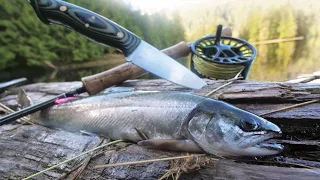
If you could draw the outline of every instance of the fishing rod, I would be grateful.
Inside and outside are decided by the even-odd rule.
[[[1,83],[0,84],[0,94],[4,92],[6,89],[16,86],[20,85],[27,82],[27,78],[18,78],[20,79],[15,79],[7,82]]]

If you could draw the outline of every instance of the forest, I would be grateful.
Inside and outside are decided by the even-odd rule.
[[[145,14],[140,10],[133,8],[131,4],[120,0],[67,0],[71,2],[96,12],[110,19],[133,32],[149,43],[160,49],[173,45],[181,41],[191,42],[209,34],[213,34],[218,24],[229,26],[233,29],[233,36],[253,43],[273,39],[279,39],[295,37],[303,37],[305,40],[265,45],[256,45],[258,55],[251,69],[249,79],[258,80],[285,80],[293,78],[302,73],[310,73],[320,69],[319,56],[320,41],[319,37],[320,23],[319,15],[320,9],[320,1],[312,0],[308,1],[298,0],[271,0],[264,2],[258,0],[246,1],[225,0],[225,1],[205,0],[190,4],[182,2],[176,9],[159,11],[149,14]],[[12,73],[12,69],[22,69],[40,67],[47,67],[44,62],[50,62],[55,65],[73,64],[98,60],[109,60],[110,65],[93,69],[78,70],[76,75],[66,75],[60,72],[54,80],[61,81],[77,80],[82,76],[100,72],[116,65],[108,59],[108,54],[119,53],[115,49],[95,44],[64,27],[55,25],[49,26],[42,23],[26,0],[3,0],[0,4],[0,71],[0,81],[18,77],[18,73]],[[36,81],[48,81],[48,77],[38,77]],[[183,64],[188,66],[190,58],[184,60]]]
[[[222,2],[214,1],[216,3],[211,3],[207,1],[196,7],[186,7],[181,10],[181,17],[184,17],[183,26],[185,29],[185,36],[188,41],[193,41],[205,35],[215,33],[217,23],[232,27],[233,31],[233,36],[239,38],[246,40],[252,43],[275,39],[282,39],[294,37],[303,37],[304,39],[300,41],[294,41],[264,45],[254,45],[258,51],[258,55],[251,69],[249,79],[256,80],[273,80],[281,81],[296,78],[297,75],[305,73],[306,74],[320,70],[320,53],[318,50],[320,47],[320,20],[319,16],[320,8],[320,1],[312,0],[308,1],[298,0],[277,0],[261,1],[257,0],[245,1],[226,0]]]
[[[47,26],[40,21],[32,8],[26,0],[2,0],[0,4],[0,69],[21,66],[42,66],[44,61],[49,61],[55,64],[90,61],[101,57],[106,53],[112,53],[116,51],[112,48],[103,46],[93,43],[76,33],[64,27],[55,25]],[[68,0],[68,2],[84,7],[110,19],[141,37],[142,39],[160,49],[174,44],[184,39],[184,31],[177,14],[170,20],[158,13],[150,15],[143,15],[139,10],[134,10],[122,1],[108,0]]]

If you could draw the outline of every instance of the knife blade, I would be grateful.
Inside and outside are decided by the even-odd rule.
[[[63,25],[75,31],[93,41],[101,44],[111,46],[120,49],[126,58],[126,60],[160,77],[180,85],[195,89],[199,89],[206,85],[204,81],[182,65],[152,46],[147,43],[131,32],[112,21],[98,14],[76,5],[59,0],[29,0],[37,15],[42,22],[49,24],[58,24]]]

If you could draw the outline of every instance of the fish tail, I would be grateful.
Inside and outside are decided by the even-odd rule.
[[[21,108],[25,108],[32,105],[33,103],[31,99],[29,98],[31,97],[28,97],[24,89],[23,88],[19,88],[17,100],[18,103]]]
[[[28,107],[34,104],[33,102],[27,94],[24,89],[20,88],[19,89],[17,99],[18,106],[23,109],[24,108]],[[34,113],[28,116],[33,123],[36,123],[38,119],[39,112],[35,112],[37,113]]]

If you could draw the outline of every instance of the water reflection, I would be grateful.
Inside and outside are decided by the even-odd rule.
[[[293,42],[287,42],[279,44],[262,45],[256,46],[258,51],[258,55],[254,62],[247,80],[268,81],[284,81],[295,78],[300,74],[305,74],[314,72],[320,70],[320,60],[317,58],[320,57],[320,53],[318,49],[307,44],[305,41],[312,41],[307,39],[308,40]],[[24,68],[4,71],[0,72],[0,81],[22,77],[27,77],[32,82],[68,81],[75,81],[79,80],[83,77],[102,72],[123,63],[125,61],[116,61],[119,63],[111,63],[111,65],[106,65],[93,68],[70,70],[62,70],[57,72],[53,78],[54,70],[39,68],[30,70]],[[190,57],[177,60],[186,67],[190,68]],[[141,78],[158,78],[151,74],[140,77]],[[285,48],[285,53],[280,51]],[[109,61],[107,58],[105,62]],[[295,52],[299,50],[299,53]]]

